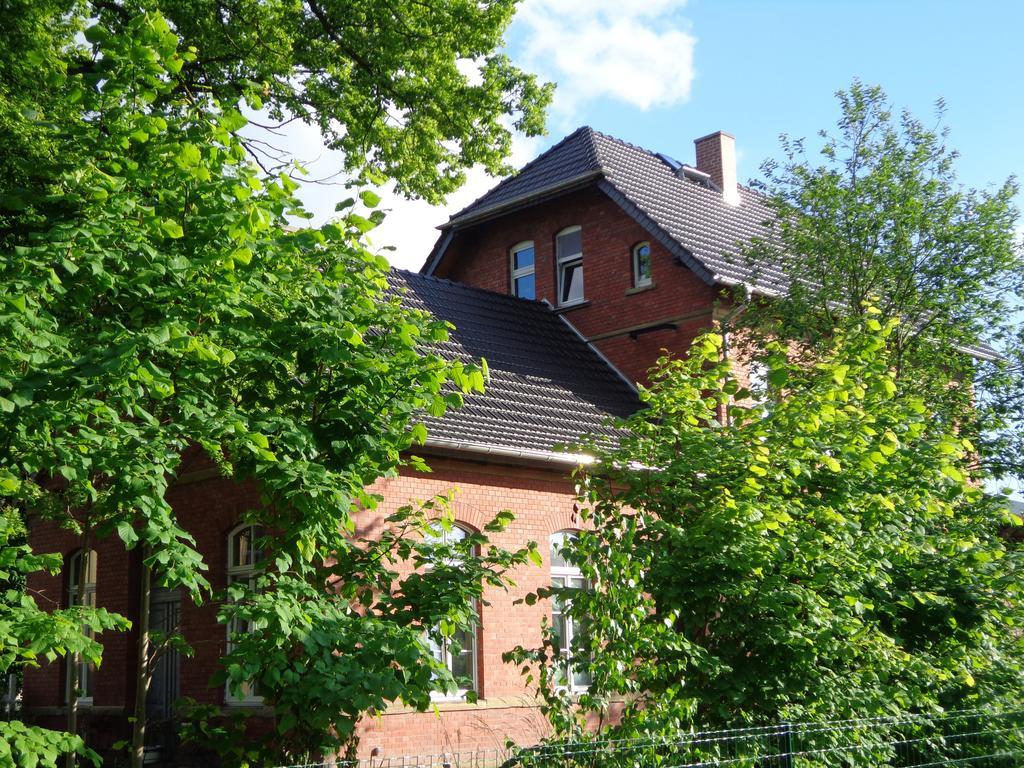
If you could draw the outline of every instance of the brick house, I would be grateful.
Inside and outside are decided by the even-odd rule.
[[[486,394],[469,397],[463,409],[427,421],[429,438],[423,451],[434,472],[405,471],[372,487],[386,502],[359,522],[362,533],[373,531],[383,517],[409,501],[456,489],[455,520],[464,530],[478,529],[499,510],[512,509],[517,520],[495,543],[514,549],[530,539],[540,543],[545,565],[516,572],[514,591],[491,594],[480,612],[480,627],[461,655],[445,659],[480,695],[475,704],[458,697],[437,701],[440,716],[394,708],[362,724],[360,751],[386,756],[499,747],[508,739],[530,744],[545,735],[545,725],[515,668],[501,663],[501,653],[516,645],[539,644],[541,619],[550,606],[513,604],[516,599],[556,579],[572,584],[572,569],[551,560],[550,543],[579,527],[569,473],[581,458],[564,449],[584,435],[603,432],[607,417],[628,415],[639,406],[634,386],[664,349],[682,355],[695,334],[711,326],[728,302],[723,291],[739,285],[770,295],[783,287],[779,272],[751,266],[739,256],[738,244],[757,234],[769,213],[756,194],[736,184],[733,138],[721,132],[697,140],[694,167],[582,127],[441,226],[441,236],[419,274],[395,270],[391,280],[411,306],[427,309],[456,326],[443,354],[463,359],[487,358],[492,379]],[[168,496],[179,518],[206,556],[214,590],[246,572],[245,549],[251,531],[240,523],[242,513],[258,502],[257,488],[226,481],[199,451],[187,455]],[[226,629],[215,621],[216,605],[195,606],[186,596],[156,590],[153,596],[153,626],[179,626],[196,653],[189,659],[169,654],[160,662],[149,697],[152,718],[169,717],[173,700],[182,695],[226,708],[261,706],[257,698],[237,702],[207,682],[226,646]],[[85,687],[80,718],[89,742],[101,750],[124,736],[134,692],[135,637],[125,633],[104,635],[104,661],[100,669],[82,669]],[[98,541],[86,599],[131,618],[138,613],[137,552],[125,557],[118,540]],[[65,715],[67,663],[55,663],[25,672],[24,706],[40,722],[60,728]],[[30,586],[55,604],[66,605],[76,585],[69,582],[78,540],[50,524],[36,523],[30,539],[35,550],[62,553],[68,566],[62,576],[35,576]],[[154,756],[172,754],[170,738],[156,727]]]

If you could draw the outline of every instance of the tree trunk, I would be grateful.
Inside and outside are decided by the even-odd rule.
[[[149,547],[145,545],[142,549],[142,572],[140,582],[140,595],[139,614],[137,626],[138,636],[138,643],[133,730],[132,735],[131,764],[132,768],[142,768],[145,754],[146,712],[147,695],[151,678],[149,637],[152,570],[146,561],[150,553]]]
[[[76,653],[68,657],[68,694],[66,731],[71,734],[77,734],[78,728],[78,707],[79,699],[78,690],[80,683],[79,671],[81,660],[81,654]],[[76,591],[74,599],[76,605],[82,606],[84,602],[86,581],[88,577],[91,554],[92,531],[87,520],[83,527],[82,537],[78,567]],[[66,756],[65,765],[69,768],[74,768],[77,764],[77,755],[70,751]]]

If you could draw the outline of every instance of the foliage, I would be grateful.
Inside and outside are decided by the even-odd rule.
[[[557,691],[541,689],[564,734],[580,728],[582,713],[625,699],[620,735],[670,733],[677,729],[860,717],[1019,701],[1021,686],[1021,552],[1009,550],[997,532],[1005,514],[967,469],[974,446],[939,420],[913,387],[902,387],[894,371],[891,338],[899,326],[870,307],[831,335],[830,348],[814,362],[789,360],[787,347],[778,341],[768,347],[768,388],[763,404],[754,404],[738,383],[714,333],[698,338],[686,360],[661,360],[642,395],[647,407],[622,425],[629,430],[617,449],[602,452],[580,475],[587,527],[568,551],[594,589],[573,594],[570,613],[589,627],[574,654],[589,661],[593,684],[572,710]],[[514,654],[527,670],[552,659],[549,647]]]
[[[105,630],[124,629],[129,625],[124,619],[100,609],[83,606],[50,611],[40,608],[35,599],[22,588],[27,575],[40,571],[57,572],[61,566],[60,556],[35,555],[24,542],[25,530],[17,513],[9,507],[0,505],[0,680],[9,673],[44,659],[51,662],[62,656],[72,659],[77,653],[86,661],[100,665],[102,648],[92,635]],[[72,751],[97,763],[100,757],[85,747],[80,737],[66,733],[26,725],[18,721],[0,721],[0,768],[56,765],[61,755]]]
[[[369,171],[372,180],[394,179],[400,191],[437,202],[463,182],[465,168],[480,163],[492,173],[509,170],[502,164],[512,145],[508,123],[529,135],[540,135],[552,88],[514,66],[500,49],[517,0],[442,0],[438,2],[357,0],[172,0],[92,0],[78,18],[97,17],[116,34],[128,33],[132,20],[142,11],[159,11],[196,55],[180,71],[180,92],[209,92],[223,104],[236,104],[243,98],[256,109],[264,108],[274,120],[297,118],[318,128],[331,147],[343,151],[346,171]]]
[[[1012,178],[990,191],[965,188],[956,176],[957,153],[947,148],[947,131],[927,126],[907,112],[895,116],[881,88],[856,83],[837,94],[842,113],[835,133],[823,132],[820,162],[808,157],[804,141],[783,137],[784,162],[764,164],[766,180],[761,184],[776,212],[773,234],[750,251],[752,258],[780,263],[792,280],[787,294],[750,307],[739,322],[762,336],[793,338],[813,354],[828,343],[829,330],[847,313],[859,314],[867,300],[903,322],[889,338],[898,381],[914,381],[936,412],[959,425],[977,444],[979,462],[998,475],[1024,472],[1024,435],[1019,422],[1024,393],[1021,308],[1024,304],[1024,256],[1015,229],[1018,213],[1012,201],[1019,188]],[[969,354],[951,354],[975,349],[989,343],[1006,356],[1001,360],[983,362]],[[950,386],[951,382],[972,382],[974,386]]]
[[[229,589],[232,599],[221,607],[224,619],[244,622],[249,631],[232,635],[233,648],[225,660],[225,675],[235,693],[252,684],[275,713],[276,729],[265,738],[264,752],[294,761],[309,761],[344,750],[354,755],[356,723],[366,714],[382,712],[389,703],[399,701],[420,711],[430,708],[432,691],[455,693],[456,683],[450,670],[435,658],[426,639],[455,644],[457,630],[477,631],[476,606],[483,601],[483,586],[507,587],[506,570],[537,556],[535,544],[513,554],[489,545],[486,534],[502,531],[513,516],[503,512],[482,531],[457,542],[443,543],[430,533],[451,526],[451,515],[442,499],[420,506],[403,508],[388,517],[381,535],[338,544],[335,556],[304,577],[285,570],[282,562],[252,588],[239,584]],[[333,585],[325,600],[324,583]]]
[[[323,619],[350,633],[377,627],[371,616],[349,611],[345,583],[333,597],[322,589],[332,569],[357,579],[354,515],[380,501],[364,489],[399,468],[402,453],[426,437],[418,414],[439,415],[485,384],[483,368],[445,360],[429,350],[447,338],[448,326],[425,313],[408,310],[389,287],[386,261],[366,251],[362,236],[382,219],[371,191],[339,205],[340,218],[319,228],[286,226],[287,217],[306,218],[288,176],[261,177],[236,135],[247,123],[237,109],[202,90],[193,92],[183,74],[196,59],[158,13],[144,13],[113,28],[99,22],[85,30],[83,47],[38,46],[49,90],[44,101],[62,105],[45,112],[5,102],[3,126],[16,145],[32,134],[74,149],[68,160],[53,154],[47,175],[22,185],[30,170],[0,184],[0,209],[15,224],[4,231],[0,271],[0,493],[26,508],[97,537],[118,536],[127,549],[137,549],[161,586],[186,589],[195,600],[208,594],[203,557],[165,496],[186,457],[203,451],[229,478],[255,482],[262,498],[248,518],[267,527],[272,583],[252,607],[295,619],[284,636],[295,639],[305,618]],[[494,551],[476,567],[453,572],[449,600],[435,605],[423,598],[405,608],[404,627],[445,615],[464,621],[453,602],[480,589],[468,582],[518,557]],[[418,702],[435,683],[421,674],[406,682],[401,695]],[[255,678],[274,657],[244,657],[241,644],[235,658]],[[340,671],[332,664],[308,674]],[[412,686],[427,686],[417,699]]]

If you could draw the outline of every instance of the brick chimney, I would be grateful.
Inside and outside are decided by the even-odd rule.
[[[740,201],[737,187],[735,141],[733,135],[719,131],[695,140],[697,169],[708,174],[713,182],[722,190],[723,201],[731,205],[738,205]]]

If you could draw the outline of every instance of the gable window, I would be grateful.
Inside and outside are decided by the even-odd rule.
[[[573,226],[558,233],[556,237],[556,262],[558,281],[558,304],[564,306],[584,301],[583,274],[582,233],[581,226]]]
[[[428,643],[435,658],[450,671],[456,683],[457,689],[453,695],[442,692],[433,692],[432,696],[435,700],[456,699],[463,699],[468,692],[478,690],[477,667],[477,641],[478,627],[467,630],[459,629],[450,637],[442,637],[437,629],[428,635]],[[446,529],[438,526],[428,534],[428,540],[440,544],[449,545],[464,541],[470,533],[459,525],[453,525]]]
[[[511,249],[511,279],[513,294],[521,298],[534,300],[536,296],[535,275],[535,250],[533,241],[525,241],[518,244]]]
[[[260,541],[265,535],[264,529],[260,526],[245,523],[232,530],[228,537],[228,559],[227,578],[228,584],[243,584],[250,589],[256,589],[256,582],[264,556]],[[227,703],[237,705],[254,705],[262,703],[262,697],[257,694],[253,683],[246,683],[241,689],[241,699],[233,693],[227,685],[225,694]],[[228,626],[228,652],[232,649],[231,639],[233,635],[250,633],[254,629],[250,622],[234,616]]]
[[[590,686],[591,678],[586,666],[574,652],[579,639],[585,629],[585,624],[577,617],[569,615],[572,601],[564,593],[552,595],[552,624],[558,653],[560,658],[559,685],[571,691],[584,691]],[[550,536],[551,583],[553,588],[561,590],[586,590],[589,586],[583,576],[581,570],[567,559],[563,550],[566,544],[576,539],[576,534],[569,531],[561,531]]]
[[[651,270],[651,250],[649,242],[643,242],[634,246],[632,253],[633,277],[633,283],[634,287],[644,287],[652,285]]]
[[[82,605],[94,608],[96,604],[96,590],[98,561],[96,551],[89,551],[84,553],[80,550],[71,556],[68,561],[68,594],[67,605],[72,606]],[[77,654],[74,659],[69,661],[66,682],[66,695],[69,701],[71,697],[72,670],[71,663],[77,666],[77,676],[78,704],[87,706],[92,704],[93,694],[93,680],[96,668],[93,663],[83,660]],[[83,554],[85,559],[85,577],[80,601],[79,592]],[[83,630],[89,637],[93,637],[91,630]]]

